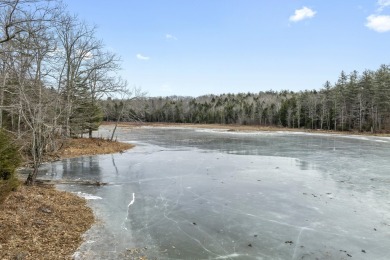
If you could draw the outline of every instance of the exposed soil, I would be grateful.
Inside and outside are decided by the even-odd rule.
[[[83,241],[82,236],[91,226],[94,222],[94,216],[92,211],[86,204],[86,200],[73,194],[56,190],[53,185],[42,184],[32,187],[21,185],[15,191],[11,192],[3,204],[0,204],[0,259],[72,259],[72,255]],[[122,152],[133,147],[133,145],[127,143],[113,142],[101,139],[81,139],[70,139],[64,142],[60,150],[54,154],[49,155],[45,160],[48,161],[90,155],[104,154]]]

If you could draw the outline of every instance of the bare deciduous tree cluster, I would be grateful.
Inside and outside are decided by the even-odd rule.
[[[102,96],[126,89],[126,83],[118,77],[120,59],[115,54],[105,50],[103,42],[96,38],[96,28],[88,25],[77,17],[68,13],[60,1],[52,0],[0,0],[0,127],[14,133],[18,139],[26,141],[26,146],[29,152],[34,170],[27,180],[28,184],[33,184],[44,153],[57,149],[56,140],[60,137],[67,137],[87,133],[92,137],[92,131],[98,127],[103,118],[103,113],[98,103]]]

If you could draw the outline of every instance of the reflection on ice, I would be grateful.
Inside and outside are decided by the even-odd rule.
[[[118,139],[138,142],[136,148],[122,154],[80,158],[47,165],[42,174],[56,178],[86,179],[109,183],[105,186],[64,185],[60,187],[73,192],[80,192],[103,198],[89,201],[101,221],[86,234],[86,238],[94,243],[84,243],[79,250],[79,259],[123,259],[145,255],[152,259],[346,259],[388,259],[390,255],[390,219],[388,158],[390,151],[389,143],[334,136],[321,136],[284,133],[270,134],[236,134],[188,129],[168,129],[145,128],[132,130],[118,129]]]

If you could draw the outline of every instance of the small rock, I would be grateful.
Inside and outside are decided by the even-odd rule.
[[[52,210],[48,209],[50,208],[44,207],[40,207],[39,209],[40,211],[48,214],[52,213]]]
[[[365,250],[361,250],[361,252],[366,253],[366,251]]]
[[[252,247],[252,244],[248,244],[248,247]]]
[[[353,256],[347,253],[348,258],[349,257],[351,257]]]
[[[192,223],[193,225],[197,225],[197,223],[195,222]]]
[[[41,225],[45,225],[45,223],[44,222],[40,220],[36,220],[35,222],[34,220],[34,224]]]
[[[293,241],[285,241],[286,244],[291,244],[289,245],[293,244]]]
[[[257,237],[259,235],[254,235],[254,237]]]
[[[21,260],[25,259],[26,255],[26,253],[22,252],[18,253],[17,253],[14,258],[16,260]]]

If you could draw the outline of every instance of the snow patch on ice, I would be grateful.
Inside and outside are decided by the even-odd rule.
[[[102,199],[101,197],[92,195],[87,193],[79,192],[72,192],[75,194],[80,197],[85,198],[87,200],[97,200]]]
[[[360,136],[344,134],[322,133],[323,132],[314,133],[316,132],[311,133],[307,132],[281,131],[231,131],[228,129],[195,129],[195,132],[210,133],[217,133],[235,135],[276,135],[274,136],[281,135],[290,135],[313,136],[321,136],[330,137],[347,138],[368,141],[386,143],[390,143],[390,137],[380,137],[364,136]]]
[[[237,253],[233,253],[233,254],[221,256],[219,256],[213,259],[226,259],[235,258],[243,256],[244,255],[241,255]]]

